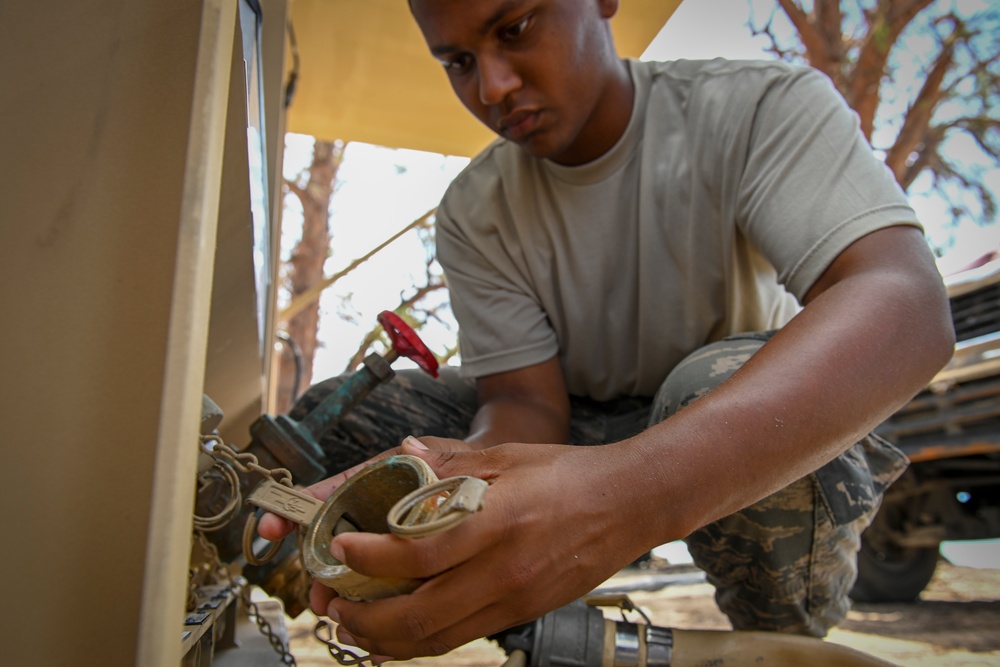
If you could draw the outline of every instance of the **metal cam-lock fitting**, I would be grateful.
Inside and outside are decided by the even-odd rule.
[[[335,535],[345,532],[392,533],[405,538],[425,537],[450,529],[481,508],[488,483],[475,477],[456,477],[440,480],[423,460],[413,456],[397,455],[376,462],[351,477],[324,502],[297,490],[266,479],[249,495],[248,502],[306,527],[302,550],[303,565],[314,579],[335,590],[341,596],[350,600],[374,600],[412,592],[421,584],[421,580],[394,578],[373,578],[355,572],[330,554],[329,543]]]

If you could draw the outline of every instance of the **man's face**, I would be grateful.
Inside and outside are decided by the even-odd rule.
[[[609,73],[620,65],[607,31],[606,19],[613,15],[618,2],[604,0],[411,0],[411,10],[434,56],[444,65],[453,89],[464,105],[490,129],[535,155],[566,164],[581,164],[597,157],[613,145],[623,128],[609,128],[602,108],[614,103],[607,99]]]

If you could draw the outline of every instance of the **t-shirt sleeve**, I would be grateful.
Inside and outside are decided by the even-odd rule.
[[[525,275],[526,267],[518,261],[518,240],[515,235],[505,235],[486,220],[478,219],[471,223],[464,219],[460,225],[457,216],[483,216],[473,201],[463,206],[463,192],[456,190],[462,186],[452,185],[436,214],[436,235],[437,257],[444,271],[453,312],[460,325],[458,338],[464,376],[477,377],[518,369],[548,360],[558,353],[557,338]],[[480,193],[479,197],[488,198],[488,193]]]
[[[858,118],[824,75],[809,68],[792,68],[788,75],[775,80],[760,99],[753,118],[745,166],[738,189],[737,218],[743,232],[774,265],[780,282],[801,301],[817,279],[843,250],[866,234],[897,224],[920,226],[915,214],[888,168],[875,155],[859,130]]]

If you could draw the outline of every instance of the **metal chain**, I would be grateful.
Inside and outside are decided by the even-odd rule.
[[[333,639],[334,633],[334,624],[324,619],[320,619],[314,628],[313,633],[317,640],[326,645],[331,656],[341,665],[346,667],[349,666],[362,665],[366,662],[370,662],[374,666],[372,656],[368,655],[360,656],[341,646]],[[321,632],[327,636],[321,636]]]
[[[231,495],[224,509],[213,517],[195,517],[195,525],[200,528],[196,533],[200,542],[217,566],[225,570],[231,581],[231,576],[219,558],[217,548],[206,539],[204,531],[217,530],[231,521],[238,512],[242,500],[239,481],[233,469],[245,474],[257,473],[277,483],[293,489],[292,476],[287,468],[269,469],[261,466],[256,456],[248,452],[240,452],[216,434],[200,435],[200,450],[215,461],[214,469],[218,468],[220,473],[224,475],[231,488]],[[373,660],[369,655],[360,656],[340,646],[333,638],[333,624],[325,619],[320,619],[313,631],[314,636],[327,647],[330,654],[339,664],[346,667],[360,666]],[[296,665],[296,660],[280,637],[272,629],[269,622],[261,615],[257,606],[251,599],[248,586],[243,589],[241,599],[250,617],[254,619],[262,635],[267,638],[284,665]],[[244,553],[249,563],[257,565],[267,562],[277,551],[280,543],[276,544],[268,553],[261,557],[255,556],[248,543],[248,536],[254,532],[256,527],[256,514],[252,512],[244,529]],[[325,631],[326,637],[321,636],[321,631]]]
[[[202,562],[188,569],[188,593],[186,607],[187,612],[194,611],[197,605],[197,590],[206,585],[224,580],[232,585],[232,578],[228,569],[222,564],[216,547],[208,541],[203,531],[195,529],[193,537],[198,543],[207,558],[207,562]]]
[[[214,472],[220,473],[230,487],[230,495],[225,506],[218,514],[208,517],[204,517],[194,514],[194,526],[199,531],[210,532],[218,530],[224,527],[238,514],[241,498],[239,478],[232,466],[216,458],[213,467],[208,471],[199,476],[199,480],[203,485],[207,485],[209,476]]]
[[[256,456],[248,452],[240,452],[216,434],[200,435],[199,444],[200,450],[214,460],[213,471],[218,471],[226,480],[230,488],[230,496],[223,510],[211,517],[194,516],[196,539],[208,557],[215,574],[222,575],[232,587],[234,583],[231,571],[222,563],[217,547],[207,539],[205,532],[219,529],[231,522],[239,512],[242,500],[240,489],[240,481],[236,471],[246,474],[253,472],[285,486],[292,487],[292,476],[287,468],[269,469],[261,466]],[[281,660],[281,664],[295,666],[297,662],[280,635],[275,633],[270,624],[251,599],[249,584],[242,588],[240,599],[249,616],[254,620],[260,632],[268,641]]]
[[[275,652],[279,655],[282,664],[296,666],[296,660],[280,636],[273,631],[270,624],[267,620],[260,612],[258,607],[251,599],[249,585],[243,589],[241,597],[243,603],[250,617],[255,621],[261,634],[268,640]]]
[[[296,665],[295,659],[280,636],[274,633],[269,622],[264,618],[256,604],[251,600],[250,585],[244,585],[241,591],[241,600],[249,616],[255,621],[261,634],[268,640],[272,647],[279,656],[283,665]],[[231,587],[236,586],[231,571],[221,560],[217,547],[209,541],[203,531],[196,531],[197,540],[208,557],[214,573],[218,577],[227,581]]]
[[[197,541],[208,557],[212,569],[212,573],[216,575],[216,581],[223,580],[232,587],[235,583],[231,571],[222,561],[216,545],[210,542],[203,531],[195,531]]]
[[[230,487],[230,497],[224,509],[214,517],[195,517],[195,525],[203,530],[217,530],[231,521],[239,512],[242,499],[236,470],[245,474],[256,473],[274,482],[289,488],[293,487],[291,471],[282,467],[271,469],[261,466],[256,456],[249,452],[241,452],[234,447],[224,442],[218,434],[200,435],[200,450],[216,461],[213,469],[220,468]],[[254,512],[248,516],[243,533],[243,549],[245,558],[249,564],[257,566],[267,563],[278,553],[281,547],[281,542],[276,542],[260,557],[253,552],[253,540],[256,533],[258,513]]]
[[[256,456],[249,452],[241,452],[231,445],[224,442],[221,437],[215,434],[200,435],[200,447],[202,451],[218,462],[225,462],[244,473],[255,472],[273,481],[289,487],[293,486],[291,472],[285,468],[268,469],[260,465]]]
[[[188,568],[188,587],[186,603],[186,612],[193,612],[197,606],[197,590],[201,587],[200,572],[199,568]]]

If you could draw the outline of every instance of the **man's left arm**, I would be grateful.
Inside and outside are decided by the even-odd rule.
[[[644,550],[683,537],[699,527],[749,505],[808,474],[847,449],[925,386],[953,351],[953,336],[944,286],[919,228],[895,225],[864,235],[839,255],[808,291],[803,311],[770,340],[727,381],[674,416],[632,438],[613,445],[586,447],[504,444],[476,452],[458,453],[406,450],[424,458],[440,476],[475,474],[492,482],[484,510],[450,533],[409,541],[383,535],[345,534],[334,540],[338,558],[363,574],[429,579],[414,594],[368,603],[324,599],[330,616],[341,621],[338,637],[364,649],[401,658],[435,654],[538,616],[588,592]]]
[[[690,494],[687,508],[677,507],[692,530],[749,505],[813,471],[845,451],[922,390],[953,354],[954,334],[945,287],[920,228],[899,225],[873,231],[851,244],[831,263],[805,295],[803,310],[765,345],[732,378],[667,421],[639,436],[639,446],[652,446],[664,436],[687,438],[696,445],[688,452],[711,451],[715,461],[711,466],[696,459],[674,461],[673,470],[683,470],[691,489],[703,483],[720,491],[712,494]]]

